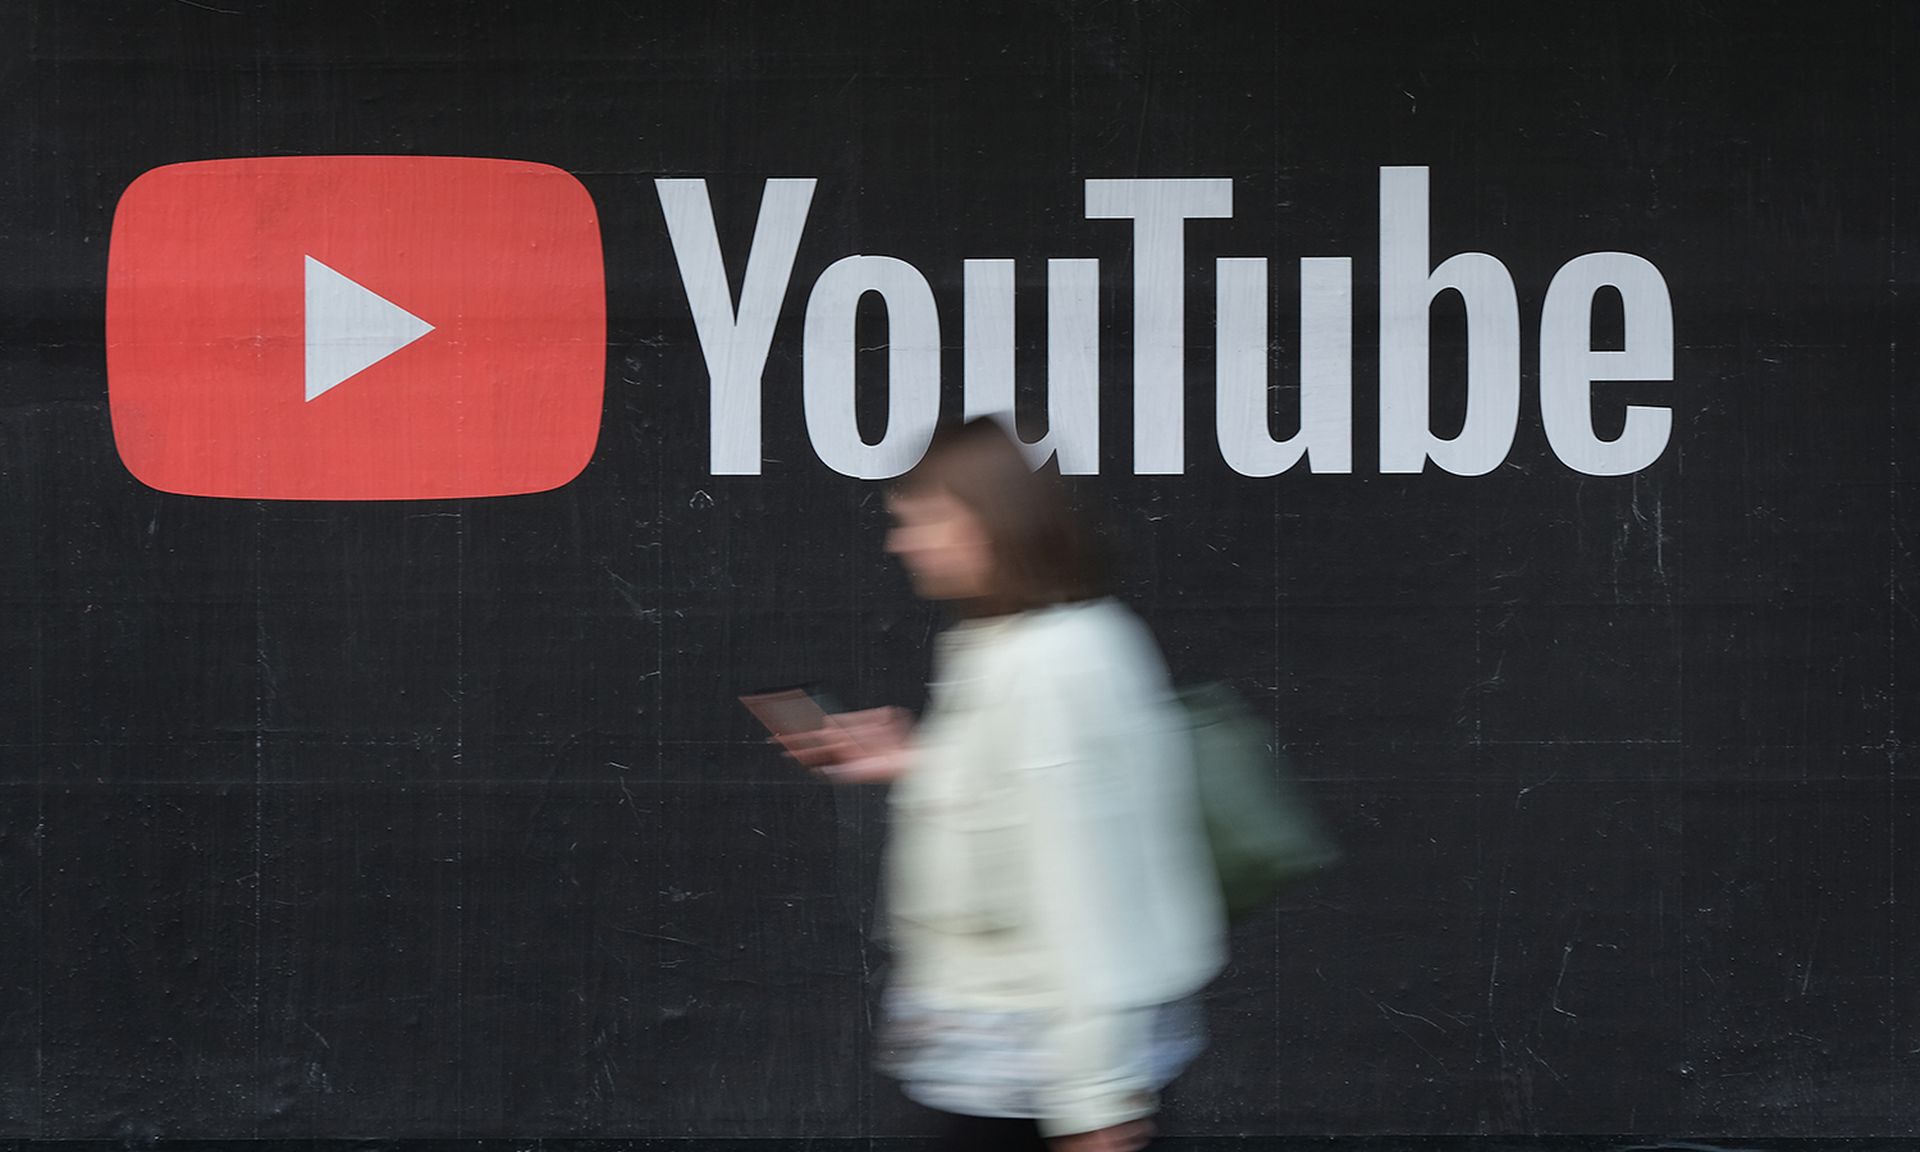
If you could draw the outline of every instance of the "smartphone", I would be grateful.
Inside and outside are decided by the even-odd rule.
[[[777,736],[817,730],[825,724],[828,714],[845,711],[830,695],[819,690],[815,684],[805,683],[741,694],[738,698],[770,732]]]

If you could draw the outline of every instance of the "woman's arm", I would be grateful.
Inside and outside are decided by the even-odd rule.
[[[773,736],[769,741],[782,744],[789,757],[835,782],[854,783],[888,782],[910,770],[914,756],[911,714],[900,707],[888,707],[832,714],[825,725],[816,730]]]

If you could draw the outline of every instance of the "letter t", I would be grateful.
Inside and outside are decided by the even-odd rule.
[[[1178,474],[1184,472],[1184,331],[1185,327],[1184,262],[1184,221],[1195,218],[1230,218],[1232,214],[1232,180],[1221,178],[1183,178],[1175,179],[1087,179],[1085,213],[1087,219],[1132,219],[1134,223],[1134,474]]]

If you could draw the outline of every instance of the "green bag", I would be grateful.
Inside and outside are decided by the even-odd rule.
[[[1272,743],[1270,731],[1229,685],[1215,682],[1178,687],[1175,695],[1186,714],[1192,737],[1194,765],[1205,828],[1229,918],[1239,919],[1270,903],[1282,890],[1335,862],[1339,853],[1293,778],[1293,768],[1284,752]]]

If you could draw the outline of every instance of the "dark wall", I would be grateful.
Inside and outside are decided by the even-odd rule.
[[[930,633],[941,624],[882,552],[882,486],[833,473],[811,449],[800,399],[806,293],[827,264],[852,253],[895,255],[926,275],[941,311],[946,408],[960,408],[962,259],[1018,258],[1021,392],[1037,432],[1046,361],[1044,258],[1101,260],[1102,470],[1074,490],[1105,526],[1122,594],[1153,624],[1179,677],[1227,677],[1273,715],[1348,849],[1343,868],[1242,929],[1212,1003],[1215,1045],[1174,1093],[1166,1125],[1181,1134],[1570,1133],[1895,1136],[1920,1132],[1920,982],[1915,982],[1916,476],[1913,326],[1913,17],[1908,6],[1029,5],[781,12],[769,6],[161,1],[14,5],[0,20],[7,156],[0,187],[0,1119],[0,1137],[886,1136],[922,1123],[867,1066],[881,952],[863,945],[885,803],[878,793],[832,793],[770,756],[734,691],[815,676],[852,704],[921,704]],[[189,159],[342,152],[539,160],[576,174],[598,207],[608,293],[605,415],[591,464],[564,488],[502,499],[327,503],[193,498],[148,489],[119,463],[109,419],[103,329],[109,232],[119,194],[144,170]],[[1491,252],[1511,271],[1520,310],[1522,402],[1513,450],[1489,475],[1381,474],[1376,427],[1380,168],[1429,167],[1433,253]],[[1299,257],[1353,257],[1354,471],[1250,478],[1227,469],[1213,441],[1214,259],[1271,257],[1276,429],[1296,420]],[[1673,381],[1596,386],[1596,425],[1616,434],[1627,402],[1671,408],[1671,441],[1652,465],[1616,478],[1575,473],[1547,445],[1537,396],[1540,310],[1549,280],[1573,256],[1610,249],[1650,260],[1672,293]],[[764,473],[710,475],[707,374],[653,180],[705,177],[736,288],[766,178],[819,179],[764,379]],[[1231,177],[1235,215],[1188,226],[1186,473],[1133,476],[1131,228],[1082,213],[1087,178]],[[1459,427],[1465,375],[1462,308],[1448,295],[1432,307],[1434,427]],[[861,416],[870,437],[885,427],[885,353],[862,352]],[[885,343],[879,309],[867,310],[862,346]],[[1603,295],[1599,346],[1621,335]]]

